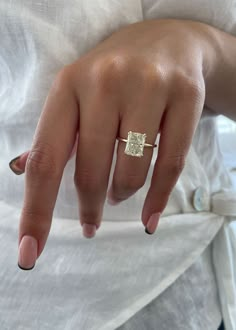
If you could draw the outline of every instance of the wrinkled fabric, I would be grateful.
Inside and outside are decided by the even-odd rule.
[[[93,241],[83,238],[78,218],[78,205],[73,180],[75,158],[70,160],[65,169],[54,214],[53,224],[47,245],[34,270],[28,273],[18,270],[16,265],[17,253],[17,229],[24,188],[24,176],[18,177],[11,173],[7,165],[10,160],[31,147],[34,132],[47,94],[57,72],[64,66],[76,60],[109,35],[123,26],[149,18],[186,18],[202,21],[236,34],[235,23],[235,1],[149,1],[89,1],[85,0],[67,1],[32,1],[26,0],[8,1],[2,0],[0,4],[0,35],[1,39],[0,58],[0,213],[0,248],[2,252],[0,258],[2,267],[0,273],[0,313],[3,329],[69,329],[98,330],[115,329],[123,324],[173,285],[174,290],[164,296],[166,308],[162,317],[172,318],[167,309],[176,311],[178,329],[184,329],[178,309],[192,311],[198,304],[199,298],[191,284],[187,281],[189,268],[203,260],[205,252],[224,223],[224,217],[213,213],[211,209],[211,196],[225,187],[231,186],[228,174],[223,165],[216,132],[215,117],[205,108],[186,161],[186,165],[171,195],[155,236],[146,235],[140,219],[143,203],[151,181],[151,177],[157,153],[155,149],[145,185],[133,196],[118,206],[105,205],[102,224]],[[210,257],[205,277],[197,266],[189,274],[197,287],[206,288],[210,277],[214,287],[215,280]],[[208,298],[214,324],[208,321],[206,314],[194,315],[195,328],[202,318],[207,329],[214,330],[222,316],[217,299],[211,304]],[[204,212],[196,212],[193,203],[193,192],[200,187],[204,188],[210,201]],[[173,294],[180,289],[180,285],[184,285],[187,293],[192,294],[192,302],[183,300],[181,307],[174,305]],[[109,183],[111,183],[116,157],[115,152]],[[183,282],[177,282],[181,275]]]
[[[140,330],[159,329],[165,330],[176,329],[186,330],[213,329],[217,330],[221,322],[221,317],[218,293],[216,282],[213,280],[215,276],[212,264],[212,246],[209,246],[198,260],[161,294],[155,299],[136,314],[116,330],[131,330],[136,329]],[[196,274],[199,275],[196,281]],[[198,285],[202,282],[205,285]]]
[[[230,329],[234,330],[236,327],[235,321],[236,319],[236,262],[235,258],[236,254],[236,216],[232,217],[228,217],[221,229],[217,234],[213,242],[213,264],[214,262],[216,276],[218,289],[222,312],[224,316],[224,321],[226,330]]]
[[[126,219],[125,223],[118,221],[105,221],[102,230],[98,231],[95,239],[91,240],[82,237],[78,221],[61,219],[55,219],[46,248],[37,263],[34,270],[30,272],[23,272],[17,268],[16,260],[17,252],[17,227],[20,210],[14,208],[1,202],[0,207],[1,229],[0,247],[2,251],[8,251],[0,254],[0,264],[4,267],[1,271],[0,310],[5,321],[6,329],[15,329],[20,325],[22,329],[81,329],[95,330],[100,329],[115,329],[126,321],[160,294],[180,276],[198,257],[213,238],[222,224],[223,218],[210,213],[173,215],[162,219],[159,225],[158,234],[153,236],[146,235],[139,221],[130,221]],[[199,286],[197,270],[194,278],[191,276],[196,286]],[[192,286],[192,309],[194,305],[195,288]],[[194,315],[194,322],[199,322],[201,315]],[[185,308],[189,309],[188,305],[182,305],[181,309]],[[217,309],[216,322],[220,315]],[[204,289],[205,280],[200,282]],[[202,237],[201,232],[209,233]],[[178,253],[172,254],[178,248]],[[177,323],[181,320],[171,320]]]

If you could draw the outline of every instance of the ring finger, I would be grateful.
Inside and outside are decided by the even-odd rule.
[[[144,147],[143,152],[143,156],[139,157],[128,155],[125,153],[126,145],[124,142],[120,142],[117,151],[117,159],[111,186],[108,192],[108,198],[111,204],[116,204],[127,199],[144,185],[150,165],[153,153],[153,147]],[[161,120],[164,111],[165,105],[164,99],[156,101],[156,97],[144,95],[142,95],[142,100],[136,98],[136,99],[127,110],[123,116],[120,126],[120,137],[123,138],[128,139],[128,133],[129,131],[146,134],[145,143],[154,145],[158,134]]]

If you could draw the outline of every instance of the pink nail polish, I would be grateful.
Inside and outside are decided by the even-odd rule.
[[[114,199],[107,198],[107,203],[111,205],[117,205],[121,202],[117,201],[112,200]]]
[[[147,223],[145,230],[145,232],[149,234],[153,234],[155,231],[157,227],[157,223],[158,224],[161,213],[155,213],[151,215]]]
[[[109,189],[108,193],[107,191],[107,197],[106,195],[107,199],[107,203],[111,205],[116,205],[120,203],[122,201],[118,201],[113,198],[113,195],[111,191],[113,190]]]
[[[97,228],[96,229],[96,225],[84,223],[83,226],[83,235],[87,238],[91,238],[95,236]]]
[[[37,257],[38,245],[37,241],[34,237],[26,235],[22,238],[19,248],[19,254],[18,265],[21,269],[25,270],[29,270],[33,268],[35,264]]]

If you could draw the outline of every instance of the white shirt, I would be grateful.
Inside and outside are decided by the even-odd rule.
[[[102,225],[93,240],[82,238],[81,228],[78,220],[78,205],[73,183],[74,159],[69,161],[65,170],[54,214],[53,225],[47,245],[34,270],[29,274],[16,269],[17,247],[17,229],[24,188],[24,177],[16,177],[9,171],[8,161],[30,148],[42,107],[56,73],[65,65],[73,62],[106,37],[121,27],[144,19],[169,17],[195,19],[236,33],[235,1],[229,1],[157,1],[90,1],[84,0],[68,1],[30,1],[26,0],[8,1],[3,0],[0,4],[0,31],[1,37],[0,60],[0,169],[1,185],[0,192],[1,242],[1,265],[5,265],[0,274],[1,279],[0,311],[6,329],[65,329],[102,330],[114,329],[123,324],[168,288],[197,261],[223,225],[225,217],[217,214],[212,207],[213,195],[225,187],[230,187],[229,177],[221,162],[214,118],[206,109],[197,129],[183,172],[172,193],[155,235],[151,236],[145,234],[140,217],[143,204],[150,182],[157,150],[154,154],[145,185],[133,196],[118,206],[105,205]],[[196,285],[204,285],[204,278],[198,284],[199,272],[195,268]],[[221,316],[216,303],[214,312],[218,323]],[[114,156],[110,182],[114,168],[116,156]],[[165,299],[171,304],[170,296]],[[189,301],[185,308],[191,308]],[[194,290],[192,303],[194,307]]]

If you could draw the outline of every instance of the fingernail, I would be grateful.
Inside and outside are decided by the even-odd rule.
[[[153,234],[155,231],[157,227],[157,226],[161,213],[155,213],[153,214],[152,214],[148,221],[146,226],[145,231],[148,234]]]
[[[111,205],[116,205],[120,203],[122,201],[116,200],[114,199],[113,196],[111,188],[110,188],[107,193],[107,203]]]
[[[117,205],[121,202],[119,201],[114,201],[113,199],[109,198],[107,198],[107,203],[111,205]]]
[[[84,223],[83,226],[83,235],[87,238],[91,238],[95,236],[97,228],[96,229],[96,225]]]
[[[29,270],[33,268],[35,268],[34,267],[37,257],[38,244],[36,239],[33,237],[27,235],[22,238],[19,248],[19,254],[18,265],[21,269],[25,270]]]
[[[21,156],[21,155],[11,160],[9,164],[10,169],[17,175],[20,175],[24,173],[24,169],[23,171],[20,167],[20,164],[18,162]]]

